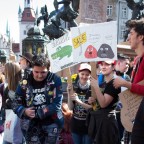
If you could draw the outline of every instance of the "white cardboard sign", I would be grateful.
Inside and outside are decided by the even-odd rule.
[[[124,127],[127,131],[132,132],[132,129],[136,114],[138,110],[140,104],[142,100],[143,96],[141,96],[137,94],[130,92],[130,90],[127,90],[123,91],[123,92],[119,94],[120,101],[122,102],[121,117],[121,121]],[[142,85],[143,83],[144,85],[144,81],[143,81],[139,83]]]
[[[76,27],[71,28],[71,35],[73,48],[73,52],[74,62],[85,62],[98,61],[102,61],[111,59],[116,60],[117,58],[117,25],[116,21],[110,21],[112,22],[108,22],[93,24],[88,24],[84,26]]]

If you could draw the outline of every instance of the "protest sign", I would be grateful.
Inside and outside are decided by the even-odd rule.
[[[111,22],[107,22],[95,24],[87,24],[79,27],[75,27],[71,28],[71,32],[67,33],[63,36],[58,39],[52,40],[48,45],[48,50],[47,48],[48,53],[51,63],[51,68],[53,72],[57,72],[62,70],[68,67],[72,66],[78,62],[87,62],[102,61],[111,59],[117,59],[117,38],[116,40],[117,34],[117,25],[115,21]]]
[[[70,33],[68,33],[58,39],[52,40],[51,43],[48,44],[48,49],[47,49],[50,61],[51,61],[51,68],[52,72],[58,72],[64,69],[73,65],[74,65],[72,51],[72,44],[70,36]]]
[[[73,51],[74,62],[83,62],[102,61],[112,59],[114,60],[117,59],[117,23],[114,21],[110,22],[107,22],[94,24],[84,25],[79,27],[75,27],[71,28],[71,35],[73,48],[72,52]]]
[[[122,102],[121,117],[121,121],[124,127],[127,131],[132,132],[132,129],[136,114],[138,109],[143,97],[137,94],[130,92],[130,90],[127,90],[123,91],[123,92],[119,94],[120,101]],[[144,83],[144,81],[141,81],[139,84],[143,85]]]

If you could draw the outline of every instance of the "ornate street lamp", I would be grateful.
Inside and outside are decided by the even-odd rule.
[[[29,30],[27,34],[29,36],[25,38],[22,42],[22,54],[26,52],[29,52],[35,55],[36,54],[42,53],[47,54],[47,45],[50,41],[47,35],[44,35],[43,31],[37,26],[35,24],[35,26],[29,29]]]
[[[6,57],[7,59],[6,55],[6,52],[4,50],[0,50],[0,63],[2,64],[6,63]]]
[[[74,20],[78,15],[79,1],[79,0],[71,2],[74,10],[71,9],[69,5],[70,5],[71,1],[63,0],[60,2],[59,2],[56,0],[54,2],[54,5],[56,10],[55,21],[54,19],[50,19],[48,13],[46,4],[43,8],[42,6],[41,10],[42,16],[39,17],[36,22],[34,27],[29,29],[28,34],[27,32],[28,37],[23,40],[22,43],[22,54],[26,52],[29,52],[35,55],[35,54],[44,53],[48,55],[47,52],[47,45],[50,41],[50,40],[59,38],[67,32],[68,31],[61,27],[60,19],[62,19],[67,22],[69,22],[71,27],[77,26],[77,25]],[[45,21],[44,22],[44,26],[43,31],[38,27],[40,23],[41,20]],[[58,5],[60,4],[64,4],[63,10],[61,11],[58,10]]]

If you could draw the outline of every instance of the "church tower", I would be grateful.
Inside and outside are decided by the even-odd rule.
[[[32,0],[24,0],[24,7],[27,8],[32,8],[33,6]]]
[[[34,10],[33,7],[33,0],[24,0],[24,9],[22,13],[22,11],[19,5],[19,8],[18,13],[19,27],[20,37],[19,35],[20,39],[20,54],[22,54],[22,40],[26,38],[27,37],[27,33],[30,28],[34,26],[34,23],[37,17],[37,15]]]

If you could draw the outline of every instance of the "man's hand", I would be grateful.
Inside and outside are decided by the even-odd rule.
[[[122,79],[124,78],[118,77],[116,79],[115,77],[113,84],[115,88],[118,88],[122,86],[126,86],[125,85],[126,80]]]
[[[30,118],[35,118],[35,108],[33,107],[29,107],[31,108],[26,108],[24,112],[25,115]]]

